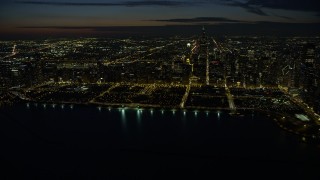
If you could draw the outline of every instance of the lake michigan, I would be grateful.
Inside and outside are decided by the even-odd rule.
[[[74,178],[85,179],[136,179],[179,178],[222,177],[258,177],[282,178],[299,177],[306,179],[319,179],[320,157],[320,149],[318,145],[305,143],[297,136],[282,130],[271,118],[262,113],[249,111],[241,112],[242,116],[232,116],[226,111],[183,110],[165,109],[137,109],[96,107],[90,106],[39,104],[26,104],[22,103],[0,108],[1,158],[3,176],[7,179],[25,178],[66,179]]]

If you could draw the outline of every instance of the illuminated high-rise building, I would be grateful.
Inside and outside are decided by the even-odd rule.
[[[313,44],[307,44],[303,46],[302,57],[302,64],[301,68],[302,76],[302,96],[305,102],[311,106],[314,106],[315,102],[315,94],[318,88],[317,89],[319,82],[319,78],[317,77],[315,57],[315,45]]]
[[[198,61],[199,59],[198,63],[201,64],[205,64],[205,62],[200,60],[205,59],[207,58],[208,50],[208,38],[206,34],[205,28],[203,26],[202,30],[202,34],[200,38],[199,39],[199,54]]]
[[[193,60],[193,75],[199,78],[199,82],[204,83],[208,84],[209,79],[209,75],[208,70],[209,72],[208,55],[208,49],[209,47],[208,38],[206,34],[205,28],[203,26],[202,31],[202,33],[197,42],[197,49],[192,58]]]

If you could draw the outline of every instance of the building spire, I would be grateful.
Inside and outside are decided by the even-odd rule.
[[[205,37],[206,35],[205,27],[203,25],[202,27],[202,36]]]

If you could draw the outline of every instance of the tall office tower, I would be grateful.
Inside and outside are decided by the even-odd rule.
[[[282,68],[280,76],[281,81],[281,85],[288,88],[289,89],[295,88],[294,83],[294,66],[287,65],[283,68]]]
[[[225,66],[224,67],[224,74],[225,80],[228,86],[229,85],[233,85],[238,81],[235,79],[236,69],[236,59],[235,54],[230,51],[225,54],[224,61]]]
[[[199,40],[199,56],[198,61],[199,59],[203,59],[207,58],[208,48],[208,38],[206,34],[205,28],[203,26],[202,30],[202,34]],[[205,64],[205,62],[201,61],[198,62],[201,64]]]
[[[193,55],[192,60],[193,58],[193,75],[199,78],[200,82],[208,84],[209,78],[209,74],[208,51],[209,42],[208,44],[208,38],[206,34],[205,28],[203,26],[202,30],[202,34],[199,38],[197,42],[197,50]]]
[[[315,64],[315,45],[313,44],[305,44],[302,51],[302,65],[301,69],[302,75],[302,85],[303,91],[302,96],[306,103],[307,103],[312,106],[313,106],[315,101],[314,98],[315,93],[317,88],[318,79],[317,78]]]

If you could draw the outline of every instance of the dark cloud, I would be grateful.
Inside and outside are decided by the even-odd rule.
[[[243,21],[234,20],[222,17],[197,17],[195,18],[190,18],[172,19],[166,19],[154,20],[150,20],[150,21],[167,22],[184,23],[200,23],[211,22],[228,23],[236,23],[241,22]]]
[[[263,16],[267,16],[269,15],[264,12],[264,10],[263,12],[259,6],[253,6],[247,3],[234,2],[233,4],[234,6],[238,6],[243,8],[247,10],[248,12],[259,15]]]
[[[109,3],[85,3],[69,2],[57,2],[37,1],[15,1],[16,4],[22,4],[39,5],[43,5],[60,6],[115,6],[119,4]]]
[[[318,0],[247,0],[249,1],[245,4],[252,6],[259,6],[263,8],[279,9],[288,10],[308,11],[312,11],[319,12],[320,10],[320,1]]]
[[[61,6],[125,6],[129,7],[144,6],[175,6],[173,7],[188,5],[193,5],[197,3],[195,2],[190,2],[172,1],[168,1],[162,0],[150,1],[147,0],[143,1],[130,1],[115,3],[96,3],[72,2],[64,2],[44,1],[15,1],[15,3],[20,4],[42,5]]]
[[[274,16],[278,17],[289,20],[296,20],[293,18],[281,15],[274,14]]]
[[[81,26],[21,26],[16,28],[21,29],[92,29],[99,28],[99,27]]]
[[[178,6],[189,5],[194,4],[189,2],[172,1],[128,1],[120,5],[131,6]]]
[[[264,8],[276,9],[287,10],[301,11],[314,12],[320,13],[320,1],[318,0],[250,0],[239,2],[241,1],[229,0],[220,0],[219,4],[220,3],[230,6],[241,7],[247,10],[248,12],[263,16],[269,15],[262,10]],[[213,2],[218,2],[216,1],[210,1]]]
[[[265,13],[265,12],[258,8],[249,7],[245,7],[245,8],[248,12],[262,16],[267,16],[269,15]]]
[[[184,0],[178,1],[180,0],[142,0],[119,2],[114,1],[114,2],[99,3],[91,2],[81,2],[59,1],[27,1],[19,0],[14,3],[21,4],[43,5],[60,6],[124,6],[128,7],[147,6],[168,6],[166,7],[192,6],[202,4],[210,3],[244,8],[246,10],[251,13],[263,16],[268,16],[268,14],[262,10],[264,8],[290,10],[304,11],[315,12],[319,15],[320,9],[320,0],[241,0],[243,1],[235,0]]]
[[[262,16],[268,16],[268,14],[261,10],[260,6],[258,6],[254,5],[254,6],[247,3],[240,2],[234,1],[227,1],[226,5],[230,6],[241,7],[248,11],[248,12]]]

